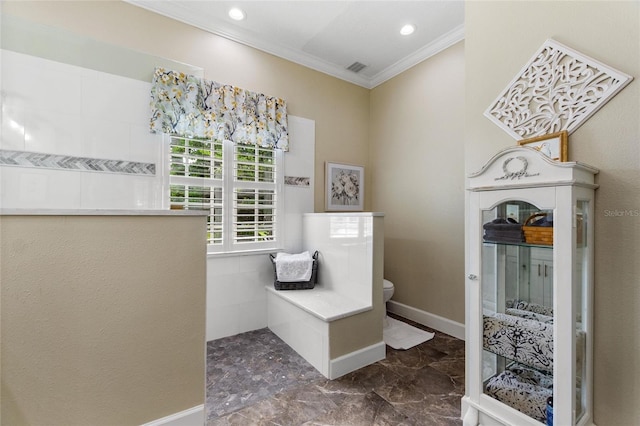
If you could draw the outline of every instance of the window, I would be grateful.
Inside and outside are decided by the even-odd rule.
[[[228,141],[220,141],[174,137],[170,137],[169,175],[170,201],[172,208],[208,210],[207,240],[209,252],[232,252],[279,248],[278,227],[278,219],[282,210],[278,206],[281,201],[280,193],[278,189],[282,187],[282,179],[279,167],[282,162],[282,154],[280,150],[251,145],[238,145]]]

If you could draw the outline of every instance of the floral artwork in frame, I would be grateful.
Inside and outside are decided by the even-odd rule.
[[[518,144],[536,149],[554,160],[564,162],[568,161],[568,132],[566,130],[549,134],[528,139],[520,140]]]
[[[327,211],[362,211],[364,206],[363,202],[364,192],[364,167],[351,165],[326,162],[326,205],[325,207]]]

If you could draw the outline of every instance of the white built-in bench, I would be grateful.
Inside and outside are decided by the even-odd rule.
[[[383,215],[374,213],[338,214],[306,214],[303,218],[303,247],[311,252],[319,250],[318,282],[313,290],[275,290],[272,283],[266,286],[267,300],[268,327],[326,377],[333,379],[385,358],[385,345],[382,338],[382,318],[384,311],[382,304],[382,225]]]
[[[292,290],[275,290],[274,285],[267,285],[267,291],[274,293],[279,297],[322,321],[329,322],[367,311],[372,309],[372,304],[352,299],[345,295],[333,289],[323,288],[319,286],[309,290],[302,290],[298,291]]]

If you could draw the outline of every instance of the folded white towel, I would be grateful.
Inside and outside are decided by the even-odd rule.
[[[275,260],[277,279],[278,281],[283,282],[310,281],[311,280],[313,260],[309,252],[307,251],[299,254],[277,253]]]

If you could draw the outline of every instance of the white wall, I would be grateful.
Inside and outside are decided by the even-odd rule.
[[[7,208],[157,209],[163,207],[162,152],[162,138],[148,132],[150,83],[6,50],[2,50],[2,136],[0,140],[0,149],[69,156],[75,161],[86,162],[85,158],[155,164],[155,174],[121,173],[70,170],[61,168],[0,166],[0,206]]]
[[[267,327],[267,303],[265,285],[273,281],[274,277],[273,267],[266,253],[262,254],[238,256],[212,256],[207,261],[207,341],[261,328]],[[284,185],[285,206],[283,236],[284,240],[284,250],[288,252],[299,252],[302,248],[302,214],[314,211],[314,173],[315,121],[289,115],[290,151],[284,154],[285,176],[310,177],[310,185],[306,187]]]
[[[321,213],[305,215],[303,229],[305,249],[309,251],[318,250],[320,255],[318,271],[323,289],[330,289],[343,295],[347,304],[353,301],[357,305],[372,306],[372,286],[373,278],[372,274],[373,254],[373,218],[372,213]]]

